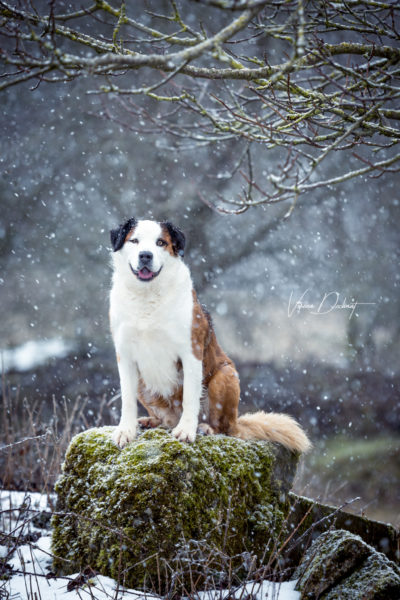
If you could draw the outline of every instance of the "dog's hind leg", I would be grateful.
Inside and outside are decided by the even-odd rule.
[[[224,433],[230,435],[235,435],[237,425],[238,411],[238,406],[240,398],[240,386],[238,374],[234,367],[229,364],[220,368],[212,377],[208,384],[209,412],[209,423],[216,433]]]

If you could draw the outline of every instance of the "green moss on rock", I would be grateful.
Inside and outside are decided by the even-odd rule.
[[[157,586],[160,590],[167,588],[168,568],[185,550],[190,540],[196,540],[230,557],[248,551],[260,557],[264,555],[268,542],[284,536],[284,522],[288,507],[287,495],[295,473],[298,457],[281,446],[265,442],[246,442],[227,436],[199,436],[193,445],[177,441],[166,431],[159,429],[147,431],[121,451],[111,440],[112,427],[88,430],[76,436],[68,447],[62,473],[56,485],[58,514],[53,517],[53,535],[52,548],[55,555],[54,566],[60,572],[71,573],[89,565],[103,574],[116,578],[131,587]]]

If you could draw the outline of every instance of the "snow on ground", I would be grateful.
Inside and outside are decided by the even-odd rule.
[[[136,599],[159,600],[159,596],[133,590],[117,589],[117,581],[101,575],[89,578],[90,584],[73,586],[73,582],[79,577],[79,573],[64,577],[51,577],[51,535],[48,530],[36,526],[31,520],[42,511],[50,510],[54,497],[33,493],[0,491],[0,535],[19,537],[25,542],[13,549],[12,554],[6,544],[0,545],[0,559],[6,559],[6,564],[13,566],[8,581],[0,581],[0,596],[14,600],[58,600],[64,598],[70,600],[126,600]],[[259,583],[247,583],[232,593],[232,590],[199,592],[197,596],[198,600],[221,600],[245,598],[249,594],[256,600],[298,600],[301,593],[294,591],[295,581],[279,583],[265,582]]]
[[[73,347],[72,344],[60,338],[54,338],[43,340],[31,340],[17,347],[10,349],[6,349],[0,350],[0,363],[5,373],[13,369],[19,371],[28,371],[38,366],[46,363],[48,359],[54,357],[61,358],[66,357]]]

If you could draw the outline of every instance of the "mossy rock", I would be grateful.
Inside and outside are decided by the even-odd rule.
[[[301,592],[301,600],[355,600],[359,598],[365,600],[397,600],[400,596],[400,571],[396,564],[388,560],[386,556],[364,542],[361,537],[343,530],[333,530],[321,534],[308,550],[294,575],[298,580],[295,588]]]
[[[298,581],[295,589],[303,591],[304,598],[318,598],[338,581],[354,570],[371,552],[371,548],[358,536],[342,530],[324,532],[311,547],[294,574]]]
[[[336,507],[323,504],[311,499],[289,492],[289,498],[291,505],[288,527],[293,533],[290,551],[285,554],[287,560],[290,565],[298,565],[307,549],[313,541],[326,531],[334,529],[344,530],[361,537],[364,542],[373,547],[378,551],[383,553],[391,560],[398,561],[400,557],[399,552],[399,531],[391,525],[347,512]]]
[[[395,563],[389,561],[383,553],[373,552],[365,561],[360,568],[342,581],[325,595],[321,597],[321,600],[353,600],[357,599],[368,600],[399,600],[400,596],[400,572]]]
[[[67,451],[62,473],[56,485],[57,513],[53,518],[52,550],[55,556],[54,565],[57,571],[68,574],[89,566],[103,574],[115,578],[129,587],[158,589],[161,593],[171,586],[170,575],[186,562],[190,562],[190,578],[203,576],[199,546],[212,550],[213,559],[206,569],[209,576],[224,571],[215,556],[235,557],[228,568],[245,567],[244,553],[264,560],[268,559],[276,542],[285,540],[285,518],[290,505],[287,497],[296,469],[298,457],[280,445],[267,442],[249,442],[226,436],[198,436],[194,444],[181,443],[163,429],[148,430],[121,451],[111,440],[112,427],[85,431],[73,438]],[[189,547],[197,549],[199,561],[188,560]]]

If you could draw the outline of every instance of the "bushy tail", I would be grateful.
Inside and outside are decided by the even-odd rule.
[[[291,417],[285,414],[273,413],[265,413],[263,410],[252,414],[248,413],[238,417],[236,429],[233,433],[234,436],[244,440],[267,440],[280,443],[292,451],[305,452],[311,449],[312,445],[307,436],[299,424]]]

